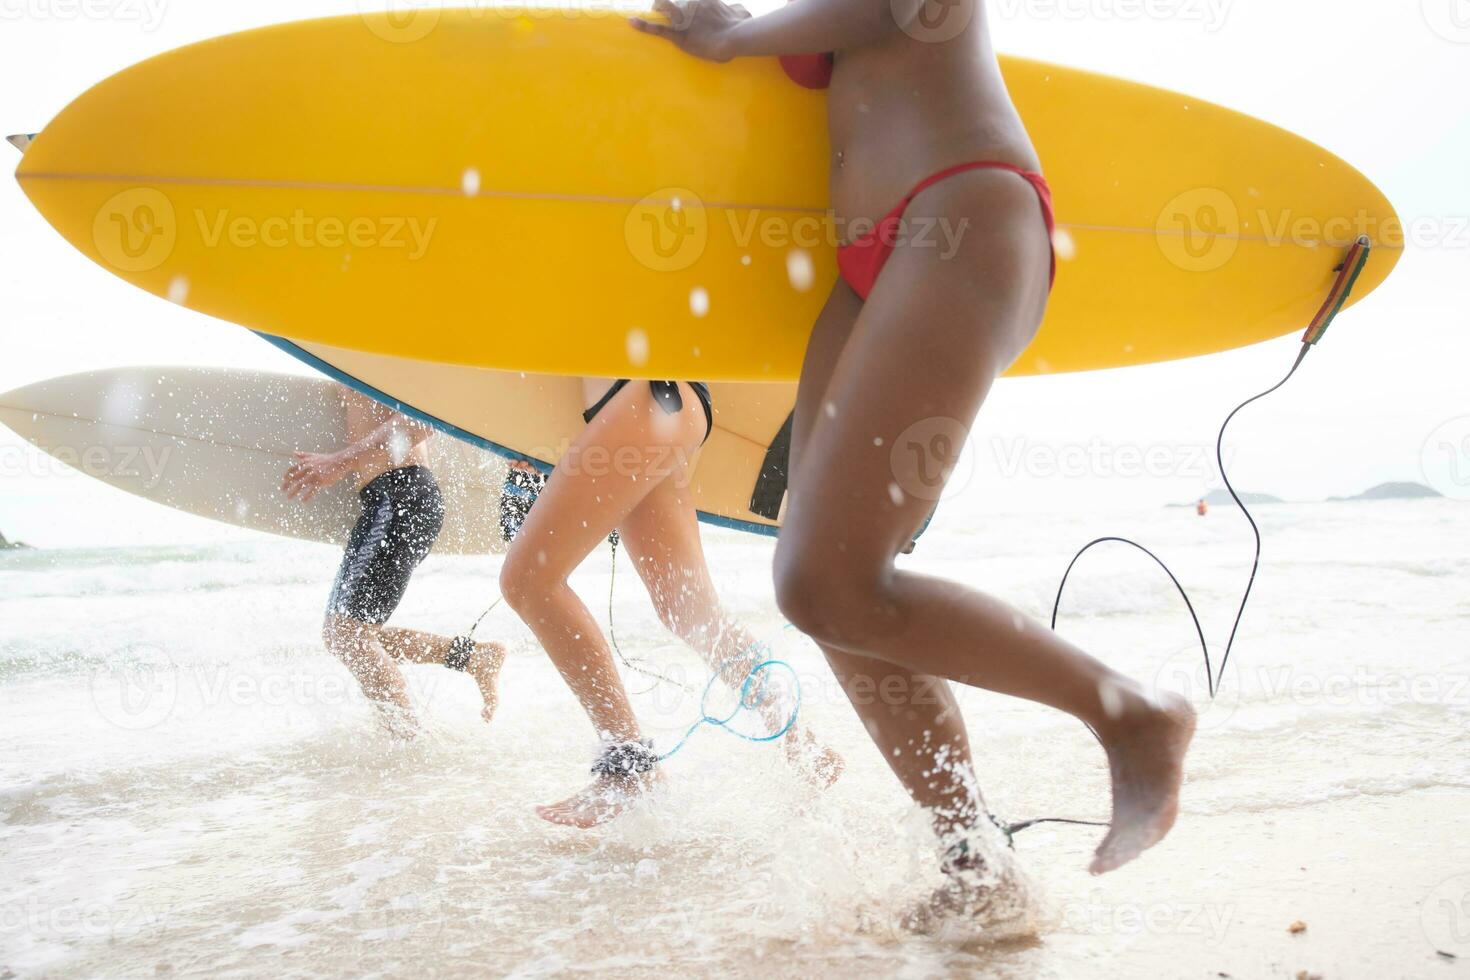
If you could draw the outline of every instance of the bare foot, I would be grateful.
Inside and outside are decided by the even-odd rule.
[[[552,823],[582,829],[589,829],[610,822],[651,791],[662,779],[656,771],[647,773],[613,776],[598,776],[591,785],[571,797],[558,803],[536,807],[538,816]]]
[[[1139,718],[1124,723],[1105,743],[1111,771],[1113,810],[1110,831],[1097,849],[1089,871],[1095,875],[1112,871],[1131,861],[1164,838],[1176,821],[1183,774],[1183,761],[1195,731],[1196,712],[1180,695],[1162,693]]]
[[[903,928],[916,934],[949,938],[980,939],[990,942],[1015,939],[1034,932],[1036,926],[1031,896],[1009,852],[1000,843],[987,849],[976,837],[957,845],[946,853],[943,864],[945,882],[926,899],[907,913],[901,921]]]
[[[405,742],[412,741],[419,733],[419,724],[413,709],[387,702],[378,702],[379,721],[385,731],[391,736]]]
[[[791,730],[784,739],[787,760],[807,782],[819,789],[825,789],[833,785],[844,772],[845,762],[841,755],[831,748],[818,742],[810,731],[798,727]]]
[[[466,670],[475,681],[484,700],[482,715],[483,720],[488,723],[492,720],[498,706],[498,679],[507,652],[505,647],[497,642],[476,643],[476,648],[469,661]]]

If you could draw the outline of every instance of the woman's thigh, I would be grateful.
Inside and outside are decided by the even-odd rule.
[[[691,391],[686,391],[685,405],[677,415],[670,415],[655,402],[646,382],[633,382],[623,388],[584,429],[562,458],[527,517],[506,561],[528,565],[538,573],[565,577],[678,468],[678,459],[700,445],[705,427],[704,415]]]
[[[927,519],[966,443],[973,420],[995,380],[1034,335],[1044,309],[1050,252],[1032,190],[1011,174],[977,172],[937,185],[915,202],[916,211],[939,210],[969,229],[952,256],[930,248],[899,246],[862,310],[829,377],[820,408],[801,448],[780,549],[868,574],[892,561]]]

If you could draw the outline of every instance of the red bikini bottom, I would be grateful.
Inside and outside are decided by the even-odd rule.
[[[1037,193],[1049,237],[1055,233],[1055,218],[1050,187],[1042,173],[1024,170],[1011,164],[992,161],[980,161],[958,165],[944,170],[924,180],[896,207],[878,222],[875,230],[838,249],[838,264],[842,277],[863,300],[867,299],[899,239],[900,226],[905,213],[914,198],[924,190],[954,175],[973,170],[1001,170],[1017,174],[1026,180]],[[1056,272],[1056,256],[1053,248],[1050,278],[1054,284]]]

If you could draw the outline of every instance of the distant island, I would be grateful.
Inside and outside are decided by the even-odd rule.
[[[1390,482],[1381,484],[1354,496],[1328,498],[1327,503],[1392,500],[1443,499],[1443,495],[1428,486],[1413,482]],[[1244,492],[1239,496],[1249,506],[1287,503],[1282,499],[1268,494]],[[1204,499],[1208,506],[1228,506],[1234,503],[1228,491],[1218,489],[1210,492]],[[1168,508],[1196,508],[1198,500],[1187,503],[1169,504]]]
[[[1286,502],[1280,498],[1268,494],[1247,492],[1241,492],[1240,497],[1243,502],[1248,505],[1280,504]],[[1217,489],[1206,495],[1204,499],[1207,504],[1213,506],[1233,505],[1234,501],[1228,491],[1223,489]],[[1182,504],[1170,504],[1170,508],[1197,507],[1197,500]]]
[[[1444,496],[1431,488],[1422,484],[1411,482],[1389,482],[1374,487],[1360,494],[1350,497],[1331,497],[1328,502],[1346,502],[1378,500],[1438,499]]]
[[[25,549],[31,547],[22,542],[12,542],[7,540],[3,534],[0,534],[0,551],[6,550]]]

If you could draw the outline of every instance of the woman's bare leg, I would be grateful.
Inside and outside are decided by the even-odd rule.
[[[934,459],[935,431],[959,448],[994,380],[1033,337],[1044,307],[1049,248],[1032,191],[1009,174],[973,171],[938,184],[916,198],[910,216],[968,219],[971,227],[958,253],[946,260],[933,249],[898,247],[847,340],[801,449],[776,562],[778,598],[791,621],[830,648],[1035,701],[1067,711],[1095,728],[1107,751],[1113,778],[1113,823],[1091,866],[1099,874],[1127,862],[1163,837],[1175,820],[1184,753],[1193,734],[1193,713],[1180,698],[1157,705],[1134,683],[1004,604],[962,585],[895,569],[894,560],[930,511],[948,459]]]
[[[945,679],[853,653],[816,641],[880,753],[914,801],[930,812],[936,832],[943,839],[975,824],[984,808],[978,793],[967,730],[949,686]],[[862,310],[862,300],[839,279],[815,327],[804,361],[794,421],[789,470],[793,487],[797,481],[804,448],[823,406],[827,385]]]
[[[702,655],[728,686],[739,690],[752,670],[763,658],[757,638],[724,612],[713,583],[705,556],[695,507],[684,466],[647,496],[619,527],[622,539],[665,627]],[[839,754],[817,743],[810,730],[798,722],[784,739],[789,760],[814,784],[825,787],[836,781],[844,766]],[[760,713],[773,732],[786,724],[788,719],[775,701]]]
[[[684,409],[673,417],[656,404],[646,382],[626,385],[585,429],[560,463],[530,512],[502,567],[501,590],[507,601],[533,631],[594,724],[600,739],[613,744],[639,740],[640,731],[607,642],[595,618],[567,583],[571,573],[669,474],[670,451],[691,453],[704,437],[705,420],[693,392],[684,385]],[[612,819],[649,785],[646,780],[598,777],[588,789],[560,803],[537,810],[545,820],[588,828]]]

